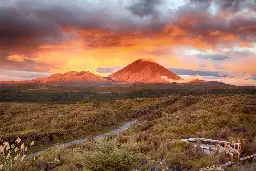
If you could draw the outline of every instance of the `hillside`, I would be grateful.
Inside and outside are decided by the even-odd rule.
[[[116,82],[121,83],[168,83],[163,77],[174,80],[178,80],[181,79],[181,78],[172,72],[162,66],[151,60],[139,59],[130,64],[122,69],[110,75],[110,78]]]
[[[83,71],[81,72],[72,71],[62,74],[55,74],[49,77],[42,78],[38,78],[33,80],[32,81],[44,84],[63,85],[75,85],[94,84],[103,84],[112,83],[112,81],[106,79],[94,74],[90,72]]]
[[[105,79],[106,78],[101,77],[90,72],[85,71],[79,72],[73,71],[69,71],[71,72],[63,73],[59,73],[52,75],[48,77],[38,78],[32,80],[22,81],[10,81],[0,82],[0,84],[4,85],[5,84],[42,84],[60,86],[79,86],[92,85],[105,84],[109,84],[113,83],[113,81]]]

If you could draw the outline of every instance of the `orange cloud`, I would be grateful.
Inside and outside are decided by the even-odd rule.
[[[237,42],[238,40],[238,38],[234,35],[230,34],[226,34],[222,36],[218,39],[220,42]]]
[[[252,48],[253,47],[252,44],[251,44],[247,42],[242,42],[238,45],[241,47]]]
[[[114,33],[109,31],[105,31],[98,29],[72,29],[72,27],[63,28],[62,32],[68,35],[73,33],[77,35],[68,41],[65,41],[58,44],[45,44],[38,47],[35,56],[32,60],[38,63],[42,63],[51,66],[50,70],[52,73],[65,72],[73,70],[78,71],[82,71],[87,70],[97,74],[97,68],[106,67],[112,68],[113,67],[123,67],[137,59],[142,58],[151,58],[157,62],[158,62],[166,67],[189,69],[197,70],[195,69],[215,70],[216,69],[210,60],[204,60],[204,65],[200,64],[195,56],[188,56],[185,60],[173,52],[174,49],[178,47],[185,47],[187,46],[202,50],[213,50],[217,47],[215,43],[207,42],[202,36],[195,36],[191,37],[191,33],[180,27],[169,24],[164,27],[162,31],[148,33],[144,32],[130,31],[132,32],[118,32]],[[238,41],[237,37],[231,34],[226,34],[219,31],[211,32],[211,35],[217,36],[220,42],[223,41]],[[12,59],[22,61],[22,57],[19,56]]]
[[[94,29],[90,28],[91,29],[86,29],[76,30],[77,33],[82,36],[87,37],[96,37],[94,38],[109,36],[114,35],[114,33],[109,31],[103,31],[99,29],[95,28]]]
[[[165,25],[164,32],[165,33],[166,33],[170,36],[174,36],[178,37],[179,36],[184,36],[188,34],[188,33],[187,31],[176,26],[171,25],[167,25],[166,27]]]
[[[193,60],[189,60],[190,62],[185,61],[176,55],[174,55],[171,51],[163,53],[154,53],[154,52],[177,47],[184,45],[195,46],[193,47],[205,49],[209,48],[210,46],[198,38],[191,38],[184,36],[188,33],[177,27],[168,26],[162,33],[155,33],[148,36],[141,33],[136,33],[136,35],[122,34],[113,35],[109,33],[104,34],[102,31],[89,29],[91,30],[76,31],[81,34],[78,39],[75,39],[66,44],[63,43],[55,45],[44,45],[39,47],[39,51],[34,61],[51,64],[57,67],[51,68],[51,72],[66,72],[72,70],[81,71],[88,70],[97,74],[96,69],[102,67],[123,67],[137,59],[142,58],[151,58],[167,67],[194,69],[198,69],[199,65]],[[86,33],[86,38],[92,34],[94,38],[92,42],[84,37]],[[99,35],[95,39],[95,34]],[[181,36],[180,38],[176,38],[177,36]]]
[[[25,58],[23,56],[15,55],[11,55],[10,57],[9,55],[7,59],[11,61],[20,62],[22,62],[20,63],[24,62]]]
[[[241,27],[237,30],[240,31],[245,31],[251,29],[256,29],[256,26],[243,26],[245,27]]]
[[[223,33],[221,33],[218,29],[217,31],[211,32],[210,35],[212,36],[216,36],[223,35]]]
[[[255,66],[256,62],[256,58],[252,56],[250,57],[243,58],[232,62],[224,62],[222,65],[224,69],[230,71],[234,73],[240,74],[243,73],[252,75],[256,75],[256,68]]]

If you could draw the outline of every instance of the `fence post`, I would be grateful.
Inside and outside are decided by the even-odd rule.
[[[240,163],[240,154],[241,153],[237,152],[238,156],[238,163]]]
[[[243,153],[244,151],[245,138],[244,140],[243,138],[241,145],[241,152],[239,153]]]
[[[226,142],[224,145],[224,157],[226,157]]]
[[[233,162],[233,153],[229,153],[230,157],[230,161]]]
[[[220,146],[217,142],[216,147],[217,154],[219,154],[220,148]]]

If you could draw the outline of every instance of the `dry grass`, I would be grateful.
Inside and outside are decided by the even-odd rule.
[[[0,103],[0,118],[1,122],[0,131],[0,140],[14,141],[17,137],[21,137],[24,140],[32,141],[33,140],[37,142],[37,145],[43,145],[47,144],[49,145],[53,143],[75,139],[81,137],[85,137],[94,134],[98,134],[98,132],[104,132],[120,125],[126,119],[123,114],[138,110],[148,106],[150,106],[164,99],[135,99],[133,100],[120,100],[100,102],[82,102],[78,104],[54,104],[32,103],[12,103],[8,102],[4,103]]]
[[[256,131],[256,96],[252,95],[205,95],[201,96],[174,96],[151,99],[144,99],[122,100],[99,102],[86,102],[78,104],[40,104],[18,103],[1,103],[1,109],[4,109],[0,115],[4,125],[0,130],[3,134],[2,139],[12,136],[25,135],[33,138],[34,135],[50,134],[60,142],[67,137],[72,138],[84,136],[108,129],[119,124],[128,118],[138,118],[139,122],[129,130],[117,136],[103,141],[102,148],[98,149],[98,146],[96,142],[81,144],[65,150],[47,152],[34,161],[30,161],[19,167],[22,170],[33,170],[49,168],[53,168],[53,170],[77,170],[94,168],[98,165],[102,166],[99,170],[105,167],[105,163],[113,169],[111,170],[117,170],[112,167],[116,160],[113,158],[126,156],[131,163],[125,163],[117,168],[127,169],[128,164],[140,170],[146,169],[167,168],[171,169],[179,167],[184,169],[197,170],[202,167],[220,164],[224,160],[216,156],[212,157],[208,156],[188,145],[178,142],[179,138],[198,137],[210,138],[230,141],[245,137],[247,145],[255,143]],[[101,154],[106,149],[115,151],[115,155],[109,158],[104,157],[99,159],[94,157]],[[248,145],[247,148],[248,153],[256,152]],[[43,141],[42,137],[38,136],[38,140]],[[131,156],[141,156],[135,159]],[[139,165],[132,165],[139,162]],[[87,158],[83,154],[88,154]],[[48,142],[52,142],[50,138]]]

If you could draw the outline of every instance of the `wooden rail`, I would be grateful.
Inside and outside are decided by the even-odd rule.
[[[237,164],[237,163],[230,161],[228,162],[223,164],[219,166],[215,166],[215,165],[209,167],[203,168],[202,168],[198,171],[206,171],[213,170],[224,171],[224,168],[229,167],[233,165]],[[241,162],[244,161],[252,159],[253,161],[256,160],[256,154],[252,154],[254,155],[247,156],[243,158],[240,159]]]
[[[243,158],[240,158],[240,162],[241,162],[252,159],[255,160],[256,160],[256,154],[252,154],[254,155],[247,156]],[[233,162],[229,161],[230,162],[225,163],[219,166],[223,168],[231,166],[237,163]]]
[[[237,143],[233,141],[232,143],[231,143],[227,141],[223,141],[210,139],[200,138],[190,138],[186,139],[182,139],[180,140],[192,143],[199,143],[206,144],[210,147],[209,148],[201,147],[203,149],[211,150],[211,149],[216,151],[220,153],[221,151],[225,157],[228,156],[230,161],[219,166],[218,165],[217,168],[222,168],[229,167],[238,163],[246,161],[252,159],[254,163],[255,160],[256,162],[256,154],[255,154],[241,158],[240,157],[244,150],[245,139],[241,140],[237,140],[239,141]],[[234,154],[238,154],[237,155],[238,162],[234,162]],[[203,168],[199,169],[202,170],[202,171],[206,169],[206,170],[213,167],[216,167],[216,166],[210,166],[212,167]],[[212,148],[208,145],[215,145],[215,148]]]

